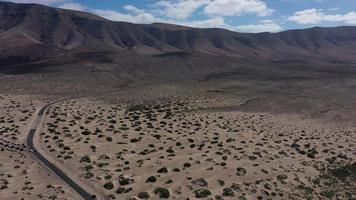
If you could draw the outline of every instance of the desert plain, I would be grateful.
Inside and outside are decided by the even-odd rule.
[[[356,140],[355,135],[356,130],[350,122],[342,122],[320,117],[313,117],[298,113],[285,113],[261,111],[248,111],[247,104],[256,98],[240,98],[233,93],[227,93],[220,89],[208,89],[212,87],[193,87],[189,90],[168,84],[160,86],[149,86],[135,87],[84,97],[83,96],[61,100],[48,108],[34,141],[38,151],[58,166],[69,176],[98,199],[278,199],[354,199],[356,190],[355,179]],[[2,94],[1,139],[1,185],[0,196],[6,199],[80,199],[76,193],[44,166],[26,150],[26,136],[36,113],[40,108],[59,97]]]

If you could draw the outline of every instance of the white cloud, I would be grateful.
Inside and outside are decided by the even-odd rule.
[[[191,16],[196,10],[209,3],[210,3],[210,0],[177,0],[173,1],[173,0],[169,1],[165,0],[162,0],[155,3],[154,6],[156,8],[155,12],[159,13],[164,16],[168,18],[173,19],[183,20]]]
[[[282,30],[282,27],[278,24],[272,20],[263,20],[258,24],[253,24],[236,26],[235,28],[237,31],[246,32],[250,32],[254,33],[261,32],[277,32]]]
[[[247,32],[251,33],[266,32],[277,32],[282,30],[283,28],[278,24],[272,20],[263,20],[259,22],[261,23],[255,24],[243,25],[237,26],[233,26],[227,23],[223,17],[214,17],[202,20],[186,21],[172,20],[168,20],[160,21],[160,22],[180,25],[192,27],[203,28],[222,28],[227,29],[233,31]]]
[[[125,10],[130,10],[131,14],[126,14],[122,13],[112,10],[104,10],[96,9],[90,11],[100,16],[113,21],[123,21],[135,23],[152,23],[157,22],[174,24],[193,27],[202,28],[223,28],[232,30],[235,28],[228,25],[225,21],[223,17],[214,17],[201,20],[195,20],[191,21],[183,20],[179,20],[163,18],[157,18],[152,14],[141,9],[139,13],[131,7],[126,7]]]
[[[146,12],[147,11],[138,8],[132,5],[125,5],[124,8],[125,10],[134,14],[138,14]]]
[[[226,16],[239,16],[239,15],[248,13],[252,14],[256,14],[260,16],[267,16],[272,14],[273,10],[267,7],[266,3],[260,0],[212,0],[204,9],[204,13],[211,15]]]
[[[347,24],[356,24],[356,12],[350,12],[344,15],[343,16],[343,21]]]
[[[48,5],[55,5],[60,3],[64,3],[68,1],[69,0],[8,0],[6,1],[17,3],[34,3]]]
[[[154,15],[142,9],[137,8],[134,6],[130,5],[126,5],[123,7],[127,12],[128,13],[124,13],[113,10],[101,9],[96,9],[90,8],[78,3],[70,2],[65,3],[61,4],[57,7],[74,10],[85,11],[90,12],[107,19],[114,21],[122,21],[136,23],[151,23],[159,21]]]
[[[126,14],[111,10],[94,9],[89,11],[93,12],[93,13],[110,20],[115,21],[123,21],[135,23],[152,23],[158,21],[158,19],[154,17],[151,13],[146,12],[142,12],[131,14]]]
[[[318,9],[312,8],[314,9],[309,9],[295,12],[292,16],[288,17],[288,20],[300,24],[319,24],[323,22],[338,22],[348,24],[356,24],[356,13],[354,12],[350,12],[346,14],[326,14],[322,9]]]
[[[221,28],[232,29],[234,28],[225,23],[225,21],[223,17],[213,17],[215,18],[210,18],[202,20],[188,21],[167,21],[170,23],[174,23],[176,24],[188,26],[202,28]]]
[[[83,4],[68,2],[70,3],[65,3],[60,5],[59,7],[64,9],[75,10],[82,11],[86,11],[87,9],[86,7],[82,5]]]
[[[155,3],[153,7],[157,9],[154,11],[168,18],[172,19],[183,20],[189,17],[195,12],[201,8],[203,9],[203,13],[208,15],[221,16],[238,16],[244,14],[255,14],[259,16],[267,16],[272,14],[273,9],[268,8],[267,4],[263,1],[259,0],[162,0]]]

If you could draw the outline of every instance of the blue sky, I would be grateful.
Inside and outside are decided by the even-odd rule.
[[[219,27],[241,32],[265,32],[263,31],[276,32],[291,29],[306,28],[316,26],[329,26],[356,25],[356,0],[7,0],[19,3],[38,3],[58,7],[76,10],[91,12],[114,21],[127,21],[135,23],[149,23],[158,22],[171,23],[204,28]]]

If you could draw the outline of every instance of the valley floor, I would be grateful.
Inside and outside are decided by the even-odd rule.
[[[161,88],[159,94],[153,95],[147,87],[144,91],[123,92],[97,97],[91,97],[65,100],[50,107],[44,120],[41,131],[35,143],[42,153],[77,182],[101,199],[199,199],[352,199],[356,199],[356,129],[351,126],[308,118],[303,118],[295,114],[276,114],[265,112],[250,112],[239,109],[247,100],[225,95],[217,90],[198,93],[184,94],[166,92],[167,88]],[[1,146],[0,183],[0,196],[9,199],[76,199],[75,193],[43,167],[25,149],[19,150]],[[29,96],[1,95],[0,139],[23,144],[32,118],[39,106],[45,104],[49,100],[39,100]]]

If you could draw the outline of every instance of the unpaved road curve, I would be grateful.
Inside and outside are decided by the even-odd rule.
[[[37,131],[37,129],[40,129],[40,123],[44,117],[46,112],[47,108],[56,103],[58,103],[65,100],[60,100],[62,101],[58,101],[50,103],[41,108],[37,115],[36,115],[29,133],[27,139],[27,146],[31,153],[48,168],[55,174],[59,177],[66,183],[74,190],[84,199],[86,200],[90,200],[94,199],[91,194],[90,194],[81,187],[76,183],[69,177],[59,168],[52,163],[48,160],[41,154],[38,152],[34,146],[33,139],[34,141],[34,136]]]

